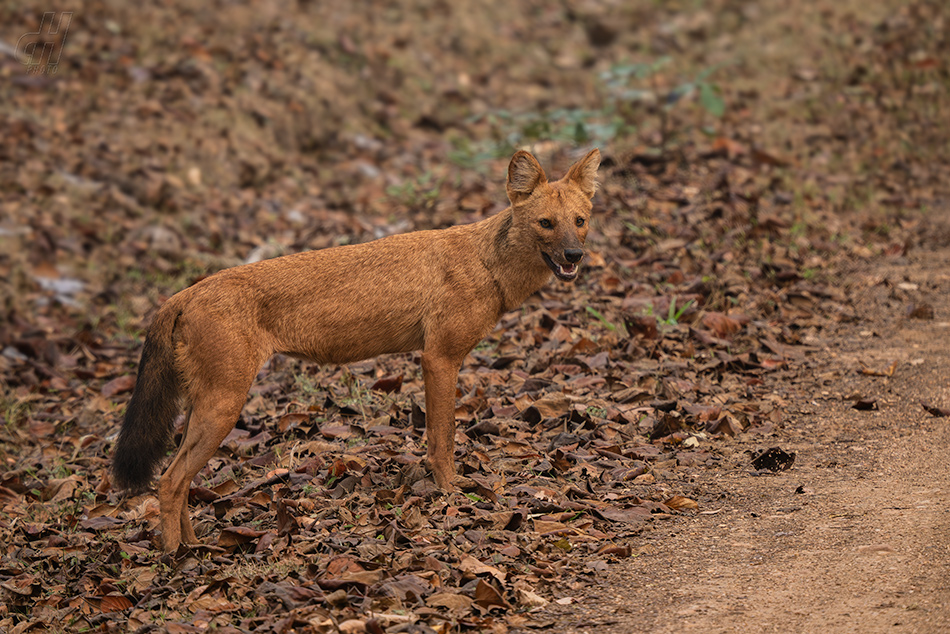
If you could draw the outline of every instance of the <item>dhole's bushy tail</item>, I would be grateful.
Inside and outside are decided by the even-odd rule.
[[[138,492],[149,485],[156,468],[163,458],[172,439],[174,422],[180,410],[181,378],[175,364],[175,352],[172,334],[178,317],[177,311],[161,311],[146,336],[141,359],[136,384],[125,414],[123,423],[114,448],[112,470],[114,483],[117,488]]]

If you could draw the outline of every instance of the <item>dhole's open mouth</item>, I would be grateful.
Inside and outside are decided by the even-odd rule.
[[[564,281],[572,281],[576,278],[578,271],[577,265],[573,263],[559,264],[555,263],[552,258],[542,251],[541,254],[545,262],[554,273],[557,278]]]

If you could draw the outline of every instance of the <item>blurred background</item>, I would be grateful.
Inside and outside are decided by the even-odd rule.
[[[811,227],[819,214],[832,234],[839,229],[835,216],[856,209],[903,214],[944,196],[947,24],[941,2],[753,2],[736,0],[504,2],[459,3],[413,0],[405,2],[181,2],[95,2],[58,6],[28,3],[0,7],[2,152],[0,156],[2,311],[28,317],[36,307],[35,294],[54,294],[137,325],[154,302],[129,301],[130,283],[173,292],[198,273],[259,257],[479,219],[502,208],[505,160],[518,148],[532,149],[555,174],[587,147],[601,146],[606,158],[601,213],[640,225],[659,215],[636,172],[639,165],[701,190],[710,172],[691,161],[695,154],[722,156],[766,179],[749,195],[760,212],[778,214],[785,223]]]

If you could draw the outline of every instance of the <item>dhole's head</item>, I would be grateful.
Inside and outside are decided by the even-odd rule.
[[[512,222],[522,244],[528,239],[537,250],[537,256],[560,280],[571,281],[577,277],[579,263],[584,255],[583,247],[588,231],[589,220],[592,207],[591,201],[596,189],[596,176],[600,161],[600,151],[594,149],[572,166],[561,180],[549,183],[539,162],[527,151],[519,151],[513,157],[508,167],[507,193],[512,206]]]

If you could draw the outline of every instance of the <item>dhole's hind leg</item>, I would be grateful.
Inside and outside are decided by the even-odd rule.
[[[180,528],[181,530],[180,541],[186,544],[197,544],[198,540],[190,520],[188,502],[188,494],[186,491],[185,502],[181,507],[180,516]],[[185,417],[182,433],[183,440],[188,434],[188,428],[193,408],[189,407]]]
[[[240,389],[210,389],[201,391],[195,398],[187,419],[183,438],[178,452],[159,482],[159,498],[163,548],[167,551],[176,551],[181,542],[193,544],[198,542],[189,516],[188,497],[192,480],[207,463],[234,426],[243,407],[249,385],[242,384]]]

